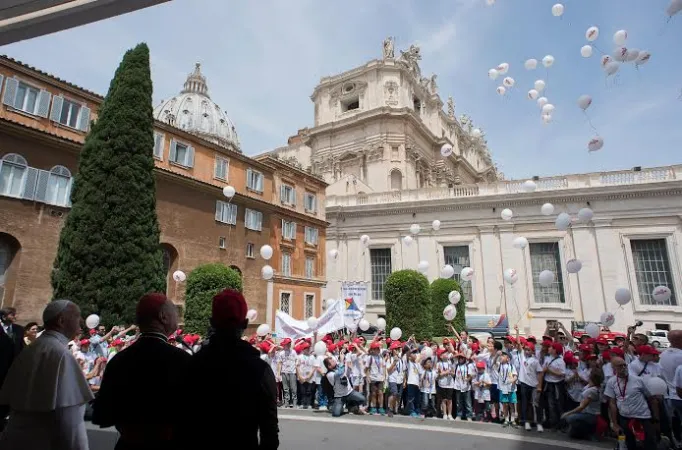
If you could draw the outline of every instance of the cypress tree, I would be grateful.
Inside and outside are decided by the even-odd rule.
[[[165,276],[159,239],[160,233],[156,211],[156,192],[154,176],[152,86],[148,48],[146,44],[141,44],[127,51],[112,80],[107,95],[98,112],[97,120],[92,125],[80,155],[78,171],[74,178],[72,194],[72,207],[61,232],[58,251],[52,274],[53,299],[66,298],[80,305],[84,315],[99,314],[104,324],[113,325],[132,323],[136,304],[140,297],[150,291],[165,291]]]

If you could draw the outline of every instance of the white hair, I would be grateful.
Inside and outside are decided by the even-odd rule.
[[[57,300],[50,302],[44,310],[42,315],[43,325],[51,322],[58,318],[70,305],[77,306],[69,300],[61,300]]]

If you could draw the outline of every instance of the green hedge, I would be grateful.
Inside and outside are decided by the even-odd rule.
[[[437,335],[441,336],[443,335],[450,336],[451,332],[446,327],[447,322],[443,316],[443,311],[449,303],[449,293],[452,291],[458,291],[461,295],[461,300],[456,306],[457,312],[456,316],[452,324],[459,333],[466,328],[466,321],[465,317],[466,309],[466,300],[460,285],[456,280],[439,278],[431,283],[431,301],[433,332]]]
[[[214,263],[200,266],[193,270],[187,278],[185,301],[184,330],[189,333],[206,334],[210,323],[212,299],[217,293],[227,288],[231,288],[242,291],[242,278],[238,272],[222,264]]]
[[[432,320],[430,290],[429,282],[425,276],[414,270],[403,270],[392,273],[387,279],[384,286],[384,293],[387,325],[389,330],[394,327],[400,327],[403,333],[403,338],[406,339],[413,334],[419,339],[429,339],[433,336],[431,324]]]

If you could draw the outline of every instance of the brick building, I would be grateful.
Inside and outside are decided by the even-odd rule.
[[[206,80],[198,65],[188,77],[180,94],[164,102],[155,109],[155,148],[157,191],[157,209],[161,230],[161,240],[168,277],[167,293],[180,307],[184,302],[184,285],[173,282],[171,275],[176,269],[188,273],[199,264],[217,261],[238,270],[244,278],[244,291],[250,306],[259,310],[258,323],[273,323],[275,309],[282,308],[300,320],[321,311],[321,289],[325,282],[324,240],[327,223],[324,217],[325,182],[290,163],[272,157],[256,160],[242,154],[236,130],[226,113],[209,98]],[[9,58],[0,57],[0,305],[17,307],[22,322],[38,319],[42,308],[51,298],[50,274],[65,216],[69,212],[71,180],[78,168],[78,154],[103,97]],[[260,272],[265,263],[258,252],[265,243],[273,246],[275,253],[271,262],[276,274],[272,281],[263,280]],[[293,222],[294,238],[282,238],[282,227]],[[222,188],[232,185],[237,193],[230,201],[222,195]],[[288,181],[293,193],[284,187]]]

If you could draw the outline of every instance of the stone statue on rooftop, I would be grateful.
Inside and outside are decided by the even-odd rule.
[[[394,52],[394,38],[390,37],[387,37],[383,42],[383,59],[393,59],[395,55]]]

